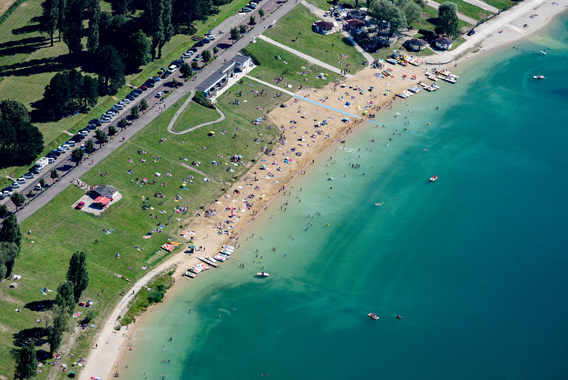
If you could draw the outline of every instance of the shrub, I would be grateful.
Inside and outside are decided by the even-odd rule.
[[[202,92],[198,91],[194,96],[192,100],[201,105],[208,108],[214,109],[215,107],[210,100],[206,98],[204,94]]]

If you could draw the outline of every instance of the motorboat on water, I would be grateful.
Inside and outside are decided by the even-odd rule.
[[[186,271],[185,274],[185,276],[192,278],[195,278],[196,276],[196,274],[188,271]]]
[[[262,272],[258,272],[257,275],[257,277],[269,277],[269,274],[263,271]]]
[[[537,80],[541,80],[545,79],[545,77],[541,75],[536,75],[532,77]]]
[[[368,314],[369,318],[370,318],[374,320],[379,320],[379,316],[378,316],[374,313],[370,313]]]
[[[439,177],[435,175],[429,178],[430,182],[435,182],[438,178]]]
[[[546,49],[544,49],[541,51],[539,52],[542,53],[544,55],[546,55],[547,54]]]

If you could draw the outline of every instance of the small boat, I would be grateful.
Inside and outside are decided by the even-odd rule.
[[[391,58],[387,58],[386,60],[387,62],[392,64],[395,65],[396,65],[397,61],[396,60]]]
[[[396,318],[397,319],[402,319],[401,315],[397,315]]]
[[[375,206],[382,206],[384,202],[377,202],[376,201]]]
[[[186,273],[185,271],[185,276],[192,278],[195,278],[196,276],[197,275],[191,272],[187,271]]]
[[[542,53],[544,55],[546,55],[547,54],[546,49],[544,49],[541,51],[539,52]]]
[[[430,177],[430,179],[428,179],[432,182],[435,182],[438,178],[435,174],[434,176]]]
[[[257,273],[257,277],[269,277],[269,274],[263,271],[264,272],[259,272]]]
[[[532,77],[537,80],[541,80],[545,79],[545,77],[541,75],[536,75]]]
[[[417,86],[413,86],[409,88],[408,91],[413,92],[411,93],[416,93],[420,92],[421,89]]]
[[[369,313],[368,315],[371,319],[375,320],[379,320],[379,317],[374,313]]]

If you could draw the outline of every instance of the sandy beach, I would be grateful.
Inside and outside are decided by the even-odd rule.
[[[111,379],[117,368],[122,368],[129,363],[121,362],[124,353],[133,348],[130,344],[130,339],[142,317],[138,317],[137,323],[127,329],[115,330],[118,318],[125,313],[133,296],[155,276],[175,265],[176,286],[186,286],[199,279],[187,279],[183,275],[189,267],[199,262],[195,256],[214,256],[223,244],[238,245],[239,235],[269,203],[278,198],[298,175],[309,174],[309,168],[316,158],[338,143],[366,120],[373,120],[381,124],[380,111],[400,102],[411,102],[414,97],[426,97],[430,94],[424,90],[408,99],[400,99],[396,94],[420,82],[432,83],[425,77],[425,72],[434,69],[452,68],[477,54],[518,41],[541,29],[553,18],[568,8],[568,0],[560,0],[554,3],[536,0],[524,2],[477,28],[477,33],[453,52],[438,56],[425,57],[430,61],[417,67],[386,64],[385,69],[389,69],[390,77],[380,78],[376,74],[382,71],[368,67],[340,84],[331,84],[322,89],[300,89],[294,93],[308,100],[293,98],[269,113],[271,121],[281,129],[281,139],[270,152],[265,152],[244,177],[233,185],[224,196],[207,206],[215,215],[206,217],[203,213],[183,222],[186,242],[193,241],[199,250],[191,255],[180,253],[174,255],[150,271],[136,283],[118,303],[103,325],[79,378],[87,380],[94,376]],[[441,91],[452,91],[452,84],[438,81]],[[375,113],[375,118],[368,118]]]

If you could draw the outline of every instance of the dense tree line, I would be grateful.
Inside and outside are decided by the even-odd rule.
[[[70,70],[55,75],[45,89],[42,105],[45,115],[51,118],[59,118],[77,111],[96,105],[99,95],[99,85],[96,79],[88,75],[83,75],[76,70]]]
[[[422,0],[412,1],[414,0],[375,0],[370,3],[369,12],[370,15],[380,21],[386,21],[390,23],[390,33],[393,34],[401,29],[408,28],[414,22],[419,21],[422,17],[421,8],[424,4]]]
[[[12,100],[4,100],[0,102],[0,168],[15,166],[28,165],[43,151],[43,137],[38,128],[31,124],[31,119],[28,111],[22,103]]]

